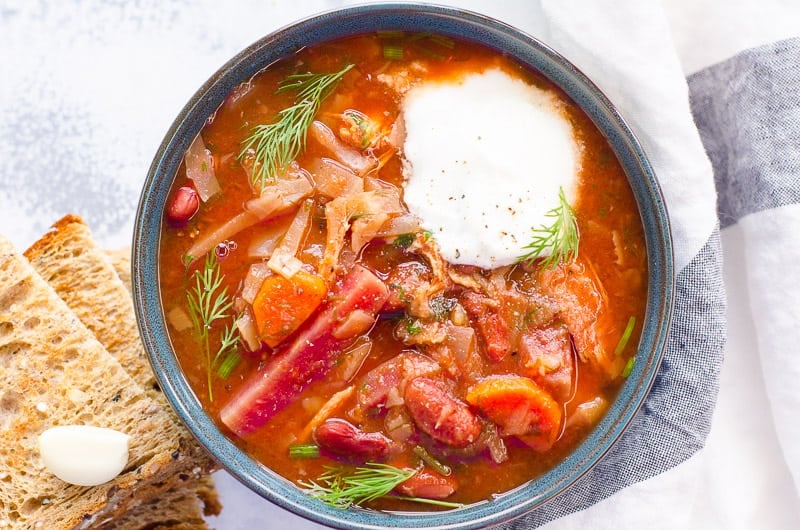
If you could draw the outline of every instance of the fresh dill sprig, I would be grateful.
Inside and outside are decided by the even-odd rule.
[[[228,327],[222,337],[221,346],[212,360],[210,334],[213,325],[217,322],[231,317],[230,311],[233,306],[233,301],[227,291],[227,287],[222,286],[224,277],[220,272],[219,264],[214,253],[208,253],[203,266],[194,273],[195,284],[187,293],[187,299],[190,319],[193,325],[194,332],[202,343],[206,359],[207,371],[207,379],[210,401],[214,401],[211,383],[211,376],[214,366],[219,359],[234,347],[239,337],[235,337],[235,327]]]
[[[391,465],[376,463],[368,463],[361,467],[357,467],[353,473],[347,474],[345,468],[330,468],[315,481],[308,482],[298,481],[308,493],[328,505],[340,509],[346,509],[352,506],[372,501],[390,494],[394,488],[417,473],[416,469],[402,469]],[[392,496],[397,499],[446,507],[455,508],[463,507],[463,504],[424,498],[399,496]]]
[[[221,378],[226,379],[240,362],[241,360],[237,347],[239,339],[238,327],[234,325],[232,326],[227,326],[220,339],[220,346],[212,362],[212,366],[216,367],[216,372]]]
[[[551,225],[533,229],[533,238],[530,244],[526,245],[523,250],[530,249],[526,253],[519,257],[517,261],[531,263],[538,259],[547,249],[551,252],[541,260],[542,267],[552,268],[563,262],[573,260],[578,257],[579,237],[579,231],[575,214],[565,197],[563,188],[559,188],[559,205],[548,212],[546,216],[552,218],[553,222]]]
[[[416,469],[403,469],[389,465],[377,463],[368,463],[363,467],[357,467],[353,473],[348,475],[344,468],[330,468],[318,478],[316,482],[299,482],[313,496],[332,507],[344,509],[380,498],[388,494],[398,485],[416,474]]]
[[[354,65],[350,63],[337,72],[324,74],[308,73],[289,75],[280,84],[277,93],[297,89],[294,105],[280,111],[276,123],[254,126],[250,136],[242,142],[242,148],[237,158],[242,161],[252,149],[254,154],[253,169],[251,180],[252,186],[263,188],[265,184],[276,180],[276,174],[296,159],[305,147],[307,130],[316,115],[323,100],[331,94],[341,79]]]

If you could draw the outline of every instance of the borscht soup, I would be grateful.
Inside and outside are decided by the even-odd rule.
[[[647,298],[647,256],[639,212],[624,173],[608,142],[579,107],[543,76],[482,45],[429,33],[385,31],[318,44],[272,65],[235,88],[205,124],[185,154],[165,207],[159,261],[162,300],[171,340],[182,370],[206,411],[225,434],[247,454],[330,506],[410,511],[450,509],[489,499],[542,475],[567,457],[602,418],[633,366]]]

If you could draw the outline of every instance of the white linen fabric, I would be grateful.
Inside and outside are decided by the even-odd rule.
[[[582,480],[562,496],[506,527],[559,529],[718,528],[800,528],[800,486],[800,282],[797,264],[800,257],[800,40],[800,3],[793,0],[673,0],[663,3],[652,0],[514,0],[509,2],[440,0],[495,17],[545,41],[587,73],[614,102],[640,138],[664,189],[675,239],[677,280],[676,305],[665,361],[647,402],[614,450]],[[337,0],[142,1],[131,3],[94,0],[32,3],[12,0],[0,3],[0,205],[0,231],[23,249],[60,216],[71,211],[84,216],[107,247],[128,244],[139,190],[151,158],[175,114],[198,86],[232,55],[265,34],[297,18],[351,3]],[[211,523],[220,530],[320,527],[268,504],[221,472],[217,481],[226,509]]]

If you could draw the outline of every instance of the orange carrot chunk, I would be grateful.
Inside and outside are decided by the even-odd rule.
[[[544,390],[532,380],[526,377],[511,375],[487,377],[470,388],[466,396],[467,402],[478,409],[481,414],[498,425],[502,436],[515,436],[530,447],[538,451],[545,451],[553,445],[560,432],[562,413],[560,405]]]
[[[288,279],[280,275],[268,276],[263,282],[253,302],[253,311],[261,341],[273,348],[295,331],[317,308],[322,302],[327,292],[326,284],[323,279],[315,274],[300,270]]]

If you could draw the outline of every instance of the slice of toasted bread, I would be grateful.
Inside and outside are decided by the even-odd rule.
[[[210,476],[206,476],[190,487],[176,488],[156,498],[135,507],[119,518],[102,527],[105,530],[205,530],[209,529],[202,515],[217,515],[220,510],[217,494]]]
[[[197,459],[197,465],[204,470],[213,468],[214,464],[210,457],[193,439],[171,410],[163,394],[159,389],[148,361],[139,335],[129,290],[117,273],[107,252],[99,248],[89,228],[79,216],[67,215],[55,223],[48,232],[25,251],[25,256],[37,271],[50,285],[84,324],[129,373],[162,408],[169,411],[171,421],[161,427],[165,435],[186,440],[187,457]]]
[[[186,456],[193,444],[185,433],[164,428],[174,424],[174,419],[136,383],[115,358],[105,349],[22,255],[16,253],[8,241],[0,237],[0,391],[0,492],[0,521],[5,527],[60,529],[89,528],[124,513],[135,498],[151,498],[184,482],[200,472],[196,457]],[[66,484],[46,470],[39,453],[37,439],[48,427],[65,424],[88,424],[116,429],[130,436],[129,463],[118,477],[101,486],[83,487]]]
[[[95,335],[111,354],[115,356],[132,377],[153,396],[163,399],[163,395],[157,389],[155,378],[145,356],[135,320],[132,301],[126,288],[113,266],[108,254],[97,246],[88,227],[79,216],[67,215],[55,223],[50,230],[23,253],[37,271],[54,289],[78,317]]]
[[[106,252],[119,278],[130,293],[131,290],[131,255],[130,257],[131,247],[122,247],[122,248],[111,250],[107,250]]]
[[[114,266],[110,254],[98,247],[88,226],[79,217],[68,215],[57,222],[50,231],[26,251],[25,255],[39,272],[54,288],[59,295],[107,349],[119,359],[124,359],[132,374],[165,409],[169,408],[164,397],[156,386],[139,337],[129,291],[130,287],[120,276],[118,272],[130,271],[128,254],[118,253],[115,258],[120,264],[119,269]],[[166,521],[178,520],[179,516],[188,524],[202,516],[196,509],[201,503],[196,489],[193,493],[191,484],[187,484],[176,491],[139,507],[147,512],[141,515],[151,519],[161,513],[170,517]],[[196,444],[188,443],[188,458],[197,458],[197,467],[205,471],[213,467],[212,461]],[[206,510],[220,509],[217,502],[208,502],[211,496],[217,498],[211,481],[203,483]],[[172,414],[172,423],[162,427],[167,431],[188,438],[189,434]],[[128,518],[132,521],[138,520],[139,515],[135,513]]]

